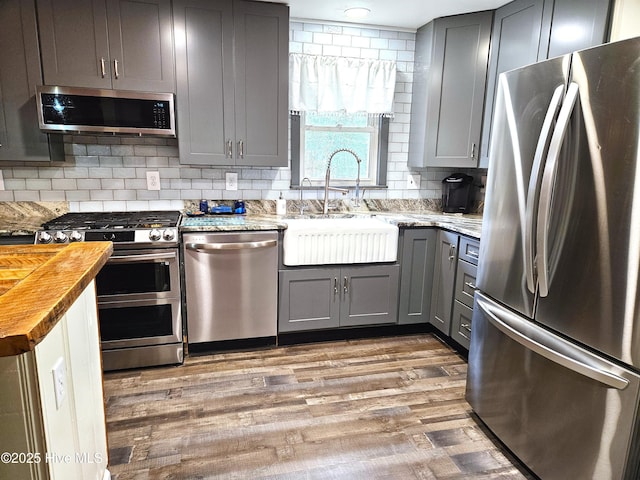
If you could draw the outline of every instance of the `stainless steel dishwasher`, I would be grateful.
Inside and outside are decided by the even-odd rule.
[[[260,232],[206,233],[184,233],[183,238],[187,331],[189,348],[194,351],[208,343],[231,340],[275,338],[277,331],[277,314],[278,236],[276,231]]]

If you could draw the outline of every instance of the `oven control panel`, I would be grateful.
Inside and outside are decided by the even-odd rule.
[[[126,230],[67,230],[41,231],[36,234],[35,239],[35,244],[61,244],[85,241],[111,241],[115,243],[125,244],[150,244],[177,245],[178,239],[178,229],[170,227],[169,228]]]

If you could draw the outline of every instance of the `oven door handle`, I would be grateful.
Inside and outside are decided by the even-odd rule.
[[[185,247],[189,250],[202,251],[213,253],[223,251],[253,249],[271,247],[277,246],[277,240],[265,240],[267,241],[245,242],[213,243],[187,243]]]
[[[109,258],[107,263],[121,263],[142,262],[146,262],[152,260],[175,260],[177,254],[170,252],[166,253],[162,253],[130,255],[117,256],[113,256]]]

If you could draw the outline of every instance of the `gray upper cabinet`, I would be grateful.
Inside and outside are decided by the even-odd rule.
[[[497,90],[497,81],[499,74],[537,61],[541,42],[541,30],[549,31],[550,17],[545,19],[546,24],[543,28],[543,0],[516,0],[496,10],[494,18],[486,93],[486,100],[485,104],[480,165],[486,167],[488,163],[489,142],[494,111],[494,103]]]
[[[288,9],[286,5],[233,0],[175,0],[173,9],[176,36],[177,108],[180,161],[185,164],[220,165],[287,166],[288,159]]]
[[[497,81],[500,73],[543,60],[604,43],[607,39],[610,5],[608,0],[516,0],[496,10],[494,18],[483,124],[480,166],[486,168],[488,164],[490,141],[495,97],[497,90]]]
[[[550,33],[544,37],[549,39],[546,51],[544,50],[545,44],[543,42],[543,51],[539,59],[555,57],[579,50],[602,44],[608,40],[610,8],[610,0],[554,0],[553,5],[553,10]]]
[[[175,92],[172,22],[170,0],[38,0],[38,21],[41,44],[42,63],[45,84],[54,85],[161,92]]]
[[[42,83],[38,45],[35,5],[33,1],[17,0],[0,1],[0,77],[0,161],[45,161],[63,158],[62,136],[52,135],[50,144],[48,135],[41,133],[38,127],[35,97],[35,86]]]
[[[414,103],[412,107],[409,155],[409,165],[415,167],[477,167],[478,160],[489,47],[493,12],[488,11],[436,19],[432,24],[419,28],[416,39],[416,66],[414,76]]]

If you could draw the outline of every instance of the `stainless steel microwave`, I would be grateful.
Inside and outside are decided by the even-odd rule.
[[[155,93],[73,87],[45,86],[38,86],[36,90],[39,124],[41,130],[47,133],[98,133],[129,134],[176,137],[174,105],[174,95],[170,93]]]

